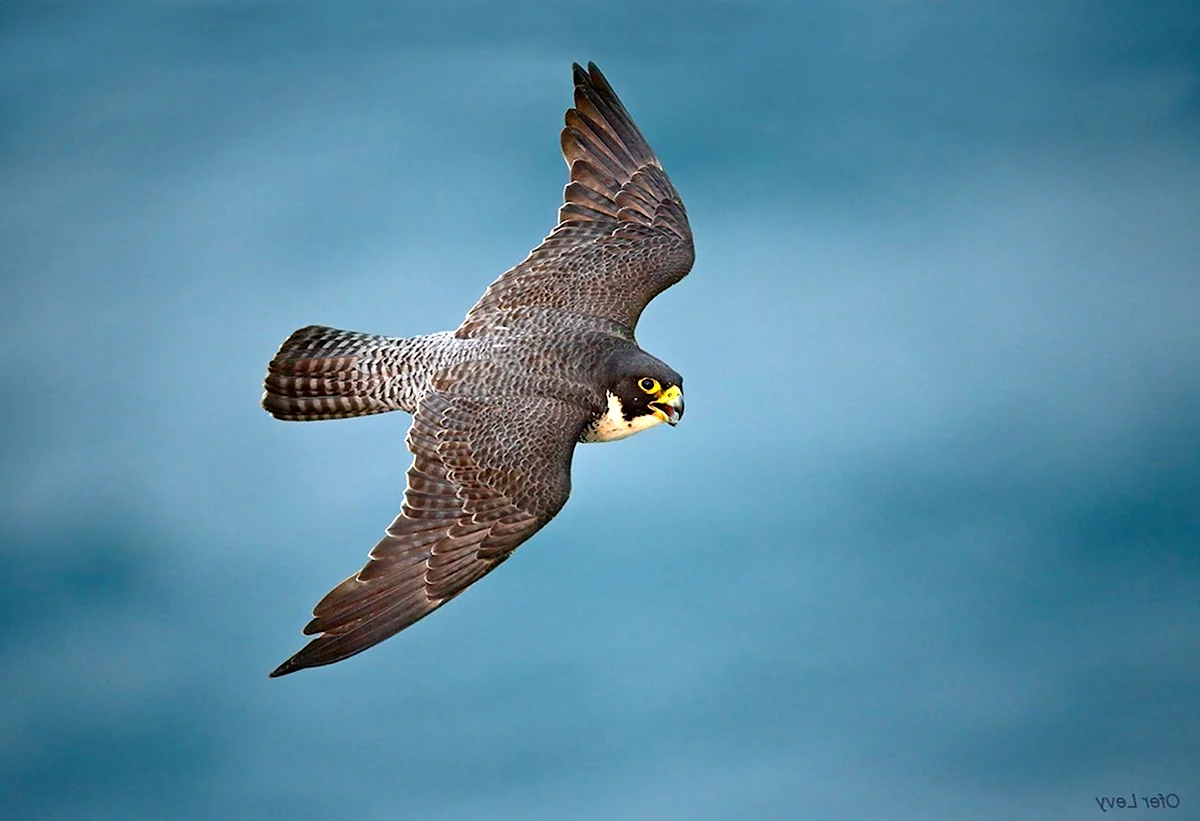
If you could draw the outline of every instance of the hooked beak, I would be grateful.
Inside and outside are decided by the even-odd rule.
[[[664,421],[673,426],[677,425],[684,412],[684,402],[681,389],[677,386],[672,386],[661,393],[657,399],[649,404],[656,414]]]

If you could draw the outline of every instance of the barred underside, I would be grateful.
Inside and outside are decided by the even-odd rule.
[[[354,417],[407,409],[417,376],[404,360],[409,341],[370,334],[338,330],[323,326],[309,326],[296,331],[286,340],[270,363],[264,384],[263,407],[279,420],[310,421]]]

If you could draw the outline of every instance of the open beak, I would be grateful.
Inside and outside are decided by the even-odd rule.
[[[681,389],[675,385],[661,393],[657,399],[650,404],[662,420],[673,426],[677,425],[684,412],[684,402]]]

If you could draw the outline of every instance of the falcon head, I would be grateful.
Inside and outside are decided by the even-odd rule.
[[[648,375],[636,377],[627,377],[619,381],[609,395],[615,397],[620,406],[623,417],[627,420],[632,421],[651,416],[655,421],[651,423],[666,422],[672,426],[676,425],[683,414],[684,408],[683,394],[679,379],[664,382],[658,378]]]
[[[584,433],[583,442],[613,441],[624,438],[664,422],[672,426],[677,425],[684,412],[684,405],[681,376],[662,363],[647,358],[633,364],[632,368],[618,373],[606,387],[607,408]]]

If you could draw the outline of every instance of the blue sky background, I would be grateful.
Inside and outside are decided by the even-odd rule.
[[[1193,3],[982,2],[955,9],[919,2],[569,4],[282,2],[7,2],[0,3],[0,378],[0,560],[0,776],[12,818],[837,819],[1093,819],[1098,795],[1178,793],[1188,814],[1200,809],[1200,120],[1200,8]],[[561,515],[496,574],[414,629],[346,663],[269,682],[265,674],[296,649],[310,606],[361,562],[397,509],[407,462],[404,415],[309,425],[276,423],[257,407],[265,363],[291,329],[311,322],[399,335],[453,328],[493,277],[520,259],[550,229],[566,177],[556,139],[570,96],[571,61],[601,65],[655,147],[688,204],[698,248],[694,274],[649,307],[639,341],[687,376],[688,416],[680,427],[577,452],[573,499]]]

